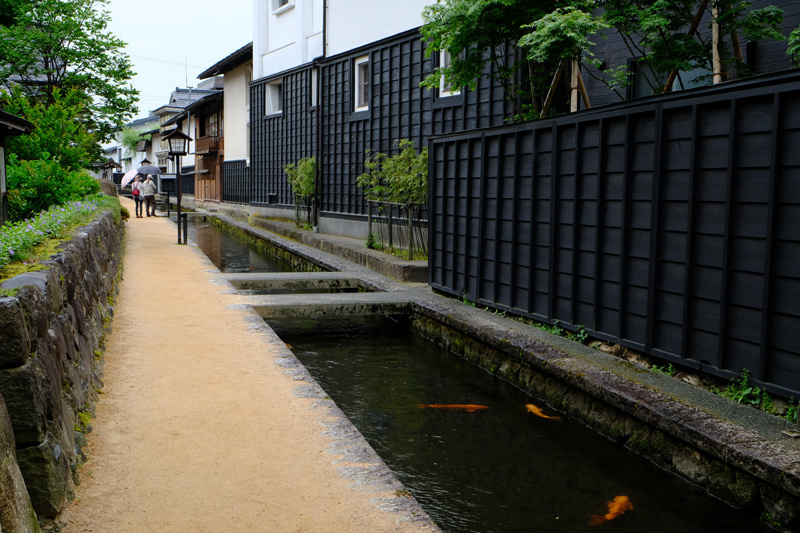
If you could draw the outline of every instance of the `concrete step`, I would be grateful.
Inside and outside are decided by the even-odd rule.
[[[251,306],[262,318],[285,317],[312,317],[393,314],[404,313],[408,312],[409,304],[415,300],[414,295],[406,292],[376,292],[372,293],[320,294],[294,294],[242,296],[238,303]]]

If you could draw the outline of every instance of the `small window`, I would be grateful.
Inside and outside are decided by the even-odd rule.
[[[251,89],[250,84],[252,81],[252,70],[247,69],[245,73],[245,102],[246,108],[249,112],[250,106],[250,93]]]
[[[277,81],[266,84],[265,107],[267,117],[268,116],[282,113],[283,108],[282,105],[283,101],[282,92],[282,81]]]
[[[294,6],[294,0],[272,0],[272,5],[273,13],[276,14],[284,11]]]
[[[365,111],[369,109],[370,88],[369,69],[369,60],[368,56],[363,56],[358,58],[354,62],[355,69],[354,84],[355,101],[354,104],[354,112]]]
[[[318,84],[319,68],[312,68],[310,71],[310,105],[312,108],[318,106]]]
[[[445,97],[458,95],[462,92],[457,88],[453,88],[450,84],[445,82],[445,78],[443,74],[440,78],[439,93],[439,97]],[[439,64],[441,68],[448,68],[451,64],[451,56],[449,52],[445,50],[441,50],[439,56]]]

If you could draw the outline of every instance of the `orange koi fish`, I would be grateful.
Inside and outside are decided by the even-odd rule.
[[[560,420],[561,416],[551,416],[544,414],[540,408],[533,404],[526,404],[527,411],[537,416],[542,418],[556,420]]]
[[[612,501],[608,502],[608,506],[609,512],[604,515],[592,515],[590,518],[589,525],[593,526],[597,526],[614,519],[620,516],[627,511],[633,510],[633,506],[628,497],[623,495],[615,497]]]
[[[459,411],[464,411],[470,413],[476,412],[477,411],[489,409],[488,406],[472,404],[418,404],[418,407],[422,409],[430,408],[431,409],[441,409]]]

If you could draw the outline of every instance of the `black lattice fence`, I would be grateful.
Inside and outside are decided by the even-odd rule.
[[[431,221],[430,280],[435,289],[552,324],[555,320],[568,327],[585,326],[592,336],[724,377],[738,376],[743,369],[773,393],[800,396],[800,134],[800,74],[793,72],[518,125],[437,137],[430,142]]]

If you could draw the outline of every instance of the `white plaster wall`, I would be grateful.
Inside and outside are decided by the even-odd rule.
[[[327,56],[333,56],[394,35],[423,25],[421,14],[425,6],[434,4],[436,0],[328,0],[327,37]]]
[[[309,62],[323,54],[322,38],[323,16],[322,10],[323,0],[294,0],[290,5],[276,11],[272,9],[273,0],[254,0],[254,79],[256,79],[287,70]]]
[[[224,107],[224,139],[225,161],[248,159],[248,153],[247,146],[249,141],[247,127],[249,119],[249,94],[248,73],[252,78],[252,63],[248,62],[226,73],[225,72]]]

